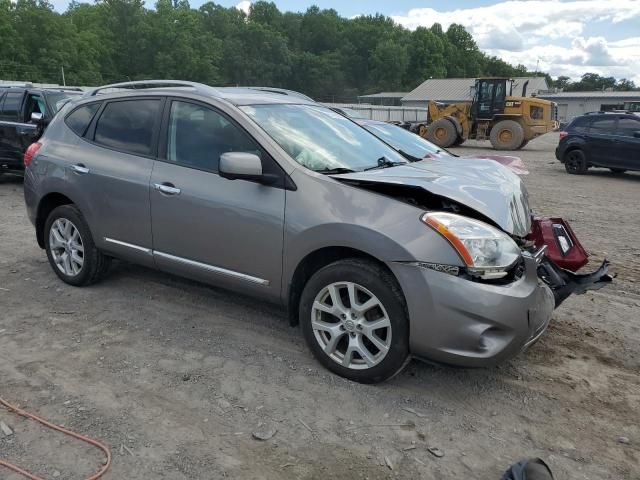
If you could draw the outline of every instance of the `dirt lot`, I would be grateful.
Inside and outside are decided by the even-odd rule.
[[[360,386],[327,373],[311,357],[298,330],[289,327],[283,310],[245,297],[118,262],[105,282],[84,290],[66,286],[55,277],[36,241],[24,208],[20,181],[0,179],[0,396],[82,433],[104,440],[111,448],[115,459],[106,479],[283,479],[348,478],[499,479],[506,466],[524,456],[540,456],[548,461],[558,479],[640,479],[640,248],[640,174],[613,175],[604,170],[581,176],[568,176],[552,154],[558,137],[552,133],[531,143],[520,153],[531,172],[525,179],[537,213],[568,217],[584,245],[593,253],[593,266],[606,255],[619,275],[612,287],[570,299],[556,312],[548,333],[534,348],[499,368],[467,371],[414,362],[395,380],[379,386]],[[16,431],[10,438],[0,434],[0,459],[8,459],[47,478],[83,479],[103,461],[98,452],[1,409],[0,419]],[[252,432],[278,430],[270,440],[252,439]],[[457,149],[459,154],[489,151],[478,144]],[[0,479],[23,478],[1,469]],[[445,455],[439,459],[426,448],[438,447]]]

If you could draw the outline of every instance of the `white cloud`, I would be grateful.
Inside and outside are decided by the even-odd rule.
[[[252,2],[249,0],[243,0],[238,3],[235,7],[235,8],[240,10],[244,12],[244,13],[248,15],[250,10],[250,7]]]
[[[395,21],[411,29],[421,26],[430,26],[434,23],[439,23],[446,29],[452,22],[464,25],[481,48],[514,64],[522,64],[534,70],[538,61],[541,70],[550,72],[553,76],[566,75],[575,78],[589,71],[607,75],[630,78],[640,85],[640,36],[609,43],[606,38],[586,36],[591,22],[609,22],[613,28],[621,21],[640,19],[640,0],[585,0],[561,2],[556,0],[532,0],[528,1],[506,1],[487,6],[447,11],[438,11],[432,8],[418,8],[409,10],[406,15],[393,16]]]

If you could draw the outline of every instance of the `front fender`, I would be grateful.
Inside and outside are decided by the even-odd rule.
[[[462,261],[447,241],[419,220],[424,210],[399,200],[325,177],[317,178],[304,172],[294,172],[293,179],[298,186],[298,191],[287,191],[284,240],[283,283],[284,297],[298,265],[308,255],[320,249],[331,247],[345,247],[360,251],[385,263],[421,261],[463,266]]]

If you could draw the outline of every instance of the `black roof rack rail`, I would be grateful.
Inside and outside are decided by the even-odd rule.
[[[138,81],[131,81],[105,85],[88,90],[85,94],[85,96],[96,96],[100,91],[108,89],[144,89],[185,87],[190,88],[200,93],[217,96],[220,96],[219,91],[217,89],[201,83],[178,80],[142,80]]]

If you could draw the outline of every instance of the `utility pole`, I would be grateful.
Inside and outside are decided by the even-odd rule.
[[[63,86],[66,86],[66,83],[64,71],[64,66],[61,66],[61,72],[62,76]]]

